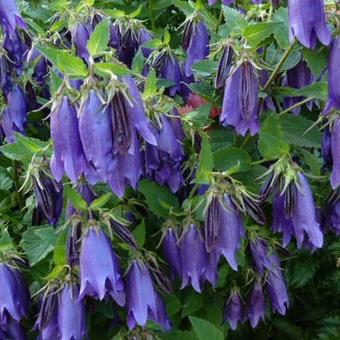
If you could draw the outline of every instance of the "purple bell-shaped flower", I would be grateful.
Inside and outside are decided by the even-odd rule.
[[[121,275],[121,271],[117,256],[113,251],[111,242],[101,229],[93,227],[90,227],[87,231],[82,241],[80,256],[80,273],[81,283],[79,297],[80,300],[86,295],[102,300],[105,296],[109,295],[121,306],[125,306],[125,299],[124,284]]]
[[[256,281],[256,282],[250,295],[247,302],[246,316],[249,321],[252,328],[255,328],[261,319],[264,320],[265,318],[265,300],[261,285],[259,281]]]
[[[22,18],[16,5],[16,1],[14,0],[0,0],[0,23],[4,31],[10,35],[10,36],[15,33],[17,27],[18,27],[22,29],[26,29],[27,25],[26,24]]]
[[[288,0],[288,10],[290,30],[290,37],[291,41],[297,38],[301,44],[308,48],[315,48],[318,39],[323,45],[329,45],[331,38],[331,34],[329,29],[327,26],[324,5],[324,0]]]
[[[180,253],[180,249],[179,247],[177,234],[174,228],[168,228],[165,233],[162,244],[163,248],[163,252],[166,259],[170,266],[172,271],[177,277],[181,277],[182,273],[182,265]]]
[[[220,121],[223,126],[233,126],[236,130],[237,134],[244,136],[249,129],[251,135],[255,135],[259,129],[258,113],[259,107],[259,80],[255,72],[254,66],[249,61],[244,61],[242,64],[235,68],[226,80],[223,103],[222,110],[220,117]]]
[[[228,322],[232,330],[236,330],[237,326],[239,322],[242,322],[243,318],[243,303],[237,291],[233,291],[230,296],[227,300],[224,307],[224,320]]]

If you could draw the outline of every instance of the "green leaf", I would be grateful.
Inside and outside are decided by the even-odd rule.
[[[29,261],[31,266],[33,266],[45,258],[49,253],[53,251],[56,238],[55,229],[49,226],[44,226],[42,227],[32,227],[25,231],[22,235],[22,239],[21,244]]]
[[[305,49],[303,51],[303,57],[306,62],[308,66],[316,77],[319,77],[323,71],[327,68],[328,56],[328,52],[327,48],[323,48],[320,52],[320,50]]]
[[[145,84],[145,88],[143,93],[143,97],[145,98],[149,98],[152,97],[157,94],[157,79],[156,74],[154,69],[151,69],[146,79]]]
[[[214,165],[217,171],[226,171],[230,170],[234,172],[244,172],[249,170],[251,161],[251,158],[247,151],[242,149],[230,146],[228,146],[213,152]]]
[[[95,66],[95,73],[102,77],[110,77],[113,75],[112,74],[117,76],[119,77],[131,74],[132,72],[123,64],[103,63],[96,63]]]
[[[11,238],[9,233],[8,232],[7,228],[2,231],[0,239],[0,252],[4,252],[15,249]]]
[[[275,96],[279,96],[286,97],[286,96],[293,97],[298,97],[302,96],[307,97],[313,97],[317,99],[323,100],[323,101],[327,99],[328,93],[328,89],[327,82],[317,82],[300,89],[297,89],[289,87],[273,87],[273,93]]]
[[[223,11],[226,24],[230,31],[230,33],[241,33],[244,31],[248,24],[246,19],[244,15],[237,10],[233,8],[225,6],[223,6]]]
[[[144,220],[142,220],[142,222],[134,229],[132,233],[137,242],[137,244],[141,247],[143,247],[145,242],[146,234],[146,232]]]
[[[276,23],[276,25],[273,30],[274,36],[280,48],[284,49],[288,48],[290,44],[289,39],[289,33],[288,16],[287,9],[282,7],[281,7],[274,13],[272,22]]]
[[[209,183],[210,179],[210,172],[213,170],[214,164],[213,154],[211,149],[211,145],[208,137],[204,136],[202,140],[202,143],[199,158],[199,164],[198,169],[196,175],[195,182],[201,184],[205,183]]]
[[[194,8],[189,5],[187,1],[175,0],[171,0],[172,4],[178,8],[180,10],[187,16],[191,15],[194,11]]]
[[[152,181],[146,179],[141,181],[140,182],[139,187],[139,191],[144,195],[146,202],[150,210],[155,214],[161,217],[168,217],[170,207],[177,209],[179,205],[177,198],[167,187],[158,184]]]
[[[143,47],[151,49],[156,49],[162,45],[163,43],[164,42],[160,39],[153,39],[149,40],[143,44]]]
[[[212,105],[211,106],[210,102],[199,107],[194,111],[192,111],[187,114],[186,113],[185,119],[190,121],[194,126],[199,127],[197,128],[204,127],[209,121],[209,117]]]
[[[87,47],[88,51],[92,57],[95,57],[100,55],[107,50],[109,39],[110,30],[109,32],[110,25],[111,23],[109,19],[104,19],[98,24],[97,25],[91,35],[87,43]]]
[[[53,257],[54,263],[56,266],[60,266],[67,265],[66,244],[67,240],[68,230],[67,229],[63,229],[59,234],[57,238],[55,243]]]
[[[6,144],[0,147],[0,151],[8,158],[15,160],[22,161],[25,159],[31,159],[34,154],[44,154],[49,155],[47,147],[49,143],[33,138],[29,137],[16,133],[15,136],[15,143],[11,144]]]
[[[49,46],[36,45],[35,48],[51,62],[59,71],[73,79],[81,79],[86,77],[88,73],[87,68],[85,64],[82,59],[72,54],[71,50],[65,50],[59,49],[55,47]]]
[[[141,5],[143,4],[139,5],[139,7],[131,12],[130,12],[128,16],[131,18],[135,18],[139,16],[140,15],[142,11],[143,5]]]
[[[189,319],[196,334],[199,340],[213,339],[216,340],[224,340],[224,337],[222,332],[215,326],[211,323],[203,319],[195,318],[197,317],[190,316]]]
[[[203,98],[213,102],[215,102],[214,97],[215,90],[213,86],[208,83],[200,82],[196,82],[189,84],[189,89]]]
[[[289,152],[289,145],[285,142],[284,138],[284,134],[278,117],[274,115],[269,115],[263,123],[259,135],[259,140],[258,144],[260,153],[265,159],[278,158],[282,155]]]
[[[64,191],[65,195],[71,202],[73,206],[76,210],[87,210],[88,206],[87,203],[82,196],[69,185],[65,185],[64,187]]]
[[[95,210],[100,208],[104,206],[112,197],[112,193],[109,192],[105,194],[96,199],[91,203],[90,208],[90,209]]]
[[[280,121],[282,128],[284,132],[284,140],[289,144],[304,147],[320,148],[322,134],[316,127],[312,128],[307,134],[306,132],[315,122],[302,116],[296,116],[288,114],[280,117]]]
[[[13,185],[13,182],[5,168],[1,167],[0,168],[0,190],[7,191],[11,189]]]
[[[204,77],[207,76],[209,76],[217,71],[218,66],[218,62],[217,61],[209,60],[204,60],[197,63],[193,64],[192,69],[196,75]]]
[[[137,53],[134,57],[132,62],[132,66],[131,69],[134,73],[141,74],[143,74],[142,73],[144,66],[145,58],[143,54],[141,49],[139,49]]]
[[[318,176],[320,175],[320,171],[323,164],[323,159],[316,154],[303,149],[301,149],[301,151],[304,161],[309,168],[312,174],[316,176]]]
[[[260,22],[262,23],[257,23],[249,25],[245,28],[244,32],[244,36],[247,40],[248,44],[253,48],[256,48],[262,42],[273,34],[273,32],[277,25],[278,24],[274,23]]]
[[[113,19],[117,19],[121,18],[125,16],[125,12],[116,8],[112,9],[103,9],[104,14],[105,14],[113,18]]]

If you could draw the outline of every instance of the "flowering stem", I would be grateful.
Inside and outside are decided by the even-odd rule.
[[[289,112],[293,110],[314,99],[314,97],[309,97],[289,107],[285,110],[280,112],[278,115],[279,116],[280,116]]]
[[[23,206],[21,197],[19,188],[20,188],[19,182],[19,178],[18,171],[20,166],[18,162],[13,160],[12,164],[13,168],[13,177],[16,189],[16,192],[18,204],[21,209]]]
[[[280,60],[273,71],[270,77],[266,83],[263,88],[264,91],[266,91],[275,79],[277,75],[277,74],[280,70],[281,67],[287,59],[293,49],[295,44],[295,39],[294,41],[285,52],[282,56]]]
[[[149,13],[150,13],[151,26],[152,30],[155,30],[156,29],[156,25],[155,20],[153,9],[153,0],[148,0]]]

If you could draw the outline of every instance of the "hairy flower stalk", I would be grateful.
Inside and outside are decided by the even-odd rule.
[[[228,322],[232,330],[236,330],[238,323],[243,321],[243,307],[244,309],[243,303],[238,292],[234,290],[226,301],[224,308],[224,320]]]
[[[253,65],[249,61],[245,61],[231,71],[232,72],[226,81],[224,95],[222,110],[220,117],[220,121],[223,126],[233,126],[238,134],[244,136],[249,129],[251,135],[255,135],[259,129],[258,113],[259,105],[259,81]]]
[[[186,77],[190,77],[193,73],[192,72],[192,65],[204,59],[208,56],[209,52],[209,43],[210,37],[206,26],[203,21],[197,21],[193,20],[187,22],[186,25],[183,38],[183,47],[186,51],[187,57],[184,67],[184,72]]]
[[[340,110],[340,74],[339,70],[340,46],[340,36],[337,36],[331,43],[329,56],[328,63],[328,100],[324,109],[323,113],[326,114],[333,109]]]
[[[127,323],[129,328],[132,329],[138,325],[144,327],[148,319],[150,319],[161,325],[163,328],[168,329],[169,323],[164,306],[162,301],[154,289],[150,273],[148,268],[141,260],[134,260],[131,265],[127,277],[127,308],[128,314]]]
[[[86,294],[100,300],[109,295],[121,306],[125,306],[125,299],[124,284],[122,279],[120,265],[117,256],[113,251],[111,243],[109,239],[100,228],[90,227],[83,238],[80,255],[80,273],[81,283],[79,297],[81,300]]]
[[[290,40],[293,41],[296,37],[301,44],[308,48],[316,48],[317,38],[323,45],[329,45],[331,38],[331,34],[329,29],[327,26],[324,5],[324,0],[288,0],[288,10],[290,29]]]
[[[60,101],[56,103],[52,109],[50,121],[51,137],[53,141],[53,153],[50,164],[51,172],[54,177],[57,181],[60,181],[65,172],[71,181],[75,183],[81,175],[85,173],[87,165],[82,145],[78,128],[78,120],[75,107],[71,105],[67,96],[63,96]]]

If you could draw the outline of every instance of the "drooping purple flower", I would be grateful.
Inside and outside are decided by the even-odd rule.
[[[340,235],[340,202],[339,193],[335,194],[333,198],[327,202],[327,205],[324,212],[325,214],[325,225],[326,227],[337,235]]]
[[[19,322],[10,317],[9,317],[5,325],[0,325],[0,339],[26,340],[27,338],[22,327]]]
[[[258,96],[259,92],[259,81],[253,65],[250,62],[246,61],[234,69],[226,81],[222,110],[220,117],[220,121],[223,126],[231,125],[235,128],[237,133],[243,136],[250,130],[250,134],[253,135],[257,133],[259,129],[258,112],[259,100]]]
[[[272,257],[274,255],[270,255],[268,251],[268,247],[265,241],[261,239],[257,238],[255,240],[251,240],[250,244],[250,248],[255,265],[257,270],[259,274],[263,274],[265,270],[269,270],[269,271],[273,268]]]
[[[37,203],[38,207],[43,213],[49,224],[54,225],[57,223],[61,214],[63,205],[63,186],[61,182],[58,182],[48,176],[42,172],[33,179],[34,186],[34,190]]]
[[[28,290],[25,284],[20,272],[16,269],[15,269],[4,263],[0,263],[0,287],[1,285],[0,294],[0,324],[7,324],[10,318],[18,322],[22,319],[20,318],[27,316],[28,312],[29,296]]]
[[[88,63],[89,61],[89,53],[87,49],[87,43],[90,36],[91,30],[91,26],[82,22],[77,22],[71,30],[72,41],[74,46],[75,46],[77,55]]]
[[[33,64],[34,66],[34,70],[32,76],[32,77],[39,85],[43,85],[48,74],[48,64],[46,59],[33,47],[29,50],[29,51],[27,55],[26,61]]]
[[[37,319],[35,323],[34,328],[38,329],[40,333],[38,339],[40,340],[59,339],[58,320],[57,315],[58,317],[58,296],[54,290],[43,297],[41,301],[40,310]]]
[[[308,67],[305,61],[301,60],[296,66],[291,69],[287,70],[287,76],[286,85],[293,88],[300,89],[306,86],[311,85],[314,81],[314,77],[311,71]],[[301,101],[304,97],[286,97],[284,101],[286,109],[287,108]],[[292,110],[292,111],[296,116],[301,112],[301,106]],[[313,105],[313,101],[307,102],[307,107],[310,111]]]
[[[232,64],[232,60],[233,58],[234,52],[232,48],[228,43],[223,49],[222,55],[218,65],[218,68],[215,80],[215,87],[216,89],[220,89],[224,87],[225,83],[226,80],[229,75]]]
[[[51,137],[53,141],[53,153],[50,165],[52,174],[57,181],[60,181],[65,172],[71,181],[75,183],[81,175],[85,172],[86,164],[86,160],[80,138],[78,127],[78,120],[76,110],[73,105],[71,105],[67,96],[64,96],[60,102],[56,104],[51,113],[50,127],[51,131]]]
[[[128,153],[124,155],[117,153],[116,157],[117,161],[117,165],[115,169],[112,173],[109,179],[109,183],[112,190],[118,197],[123,197],[126,187],[130,186],[134,189],[136,189],[138,183],[143,173],[142,164],[142,154],[140,150],[140,144],[139,139],[135,137],[132,143],[134,143],[133,150],[134,148],[134,154],[130,154]]]
[[[340,119],[338,118],[332,127],[331,136],[331,144],[332,164],[333,162],[331,177],[330,176],[330,181],[331,185],[334,190],[340,185],[340,157],[339,153],[340,143]]]
[[[210,282],[213,287],[215,287],[217,283],[219,275],[218,270],[219,255],[215,252],[211,251],[213,252],[207,253],[208,258],[204,273],[203,274],[201,280],[203,282],[207,281]]]
[[[3,131],[9,143],[13,143],[15,140],[14,133],[18,132],[24,135],[27,122],[27,105],[24,93],[22,89],[18,85],[14,85],[11,91],[6,95],[7,103],[7,107],[3,110],[0,122],[2,126]]]
[[[186,51],[187,57],[184,68],[184,72],[187,77],[190,77],[192,74],[192,65],[204,59],[208,56],[209,52],[209,43],[210,37],[206,25],[202,20],[197,22],[190,22],[186,25],[190,25],[190,29],[188,29],[187,35],[183,39],[188,41],[184,41],[184,47]]]
[[[323,244],[323,235],[320,229],[320,226],[316,218],[316,210],[311,190],[305,177],[302,173],[298,173],[298,187],[296,188],[292,202],[294,202],[289,212],[287,211],[286,202],[286,198],[282,194],[281,196],[278,192],[274,198],[273,211],[274,220],[273,221],[273,229],[284,233],[284,245],[289,243],[291,234],[295,236],[297,240],[297,245],[299,249],[303,244],[304,240],[309,240],[316,248],[321,248]],[[294,187],[297,184],[293,184]]]
[[[101,229],[93,227],[90,227],[83,238],[80,255],[80,273],[81,283],[79,297],[81,299],[86,295],[102,300],[105,296],[109,295],[121,306],[125,306],[125,299],[124,284],[121,275],[121,271],[117,256],[113,251],[111,242]]]
[[[157,140],[157,146],[146,144],[145,156],[146,174],[162,185],[168,185],[172,192],[177,192],[183,182],[183,178],[181,170],[182,163],[184,159],[184,151],[181,143],[184,138],[181,122],[177,115],[177,112],[173,112],[174,117],[168,117],[164,115],[160,115],[160,125],[159,129],[154,128],[153,130]]]
[[[179,64],[174,54],[170,51],[164,51],[155,59],[154,65],[157,71],[159,77],[165,79],[174,83],[174,85],[172,85],[166,89],[165,93],[170,96],[173,97],[181,92],[181,72]]]
[[[256,282],[250,295],[248,299],[247,304],[246,316],[250,323],[252,328],[255,328],[261,319],[264,320],[265,318],[265,301],[263,293],[262,288],[259,281],[256,281]]]
[[[238,323],[238,322],[242,322],[243,318],[243,302],[242,302],[238,292],[237,291],[233,291],[228,299],[225,304],[224,309],[224,320],[229,322],[230,327],[232,330],[236,330]]]
[[[136,260],[134,260],[131,265],[127,277],[127,309],[128,313],[127,322],[129,328],[132,329],[139,325],[144,327],[151,313],[154,317],[157,316],[156,293],[154,289],[149,270],[143,262]]]
[[[177,277],[181,277],[182,275],[182,264],[181,260],[179,244],[178,243],[178,239],[176,231],[172,228],[168,228],[166,231],[162,244],[163,248],[163,253],[173,272]]]
[[[110,225],[112,229],[112,230],[119,239],[130,246],[131,247],[136,249],[138,247],[135,239],[131,232],[127,227],[116,221],[112,219],[110,219]],[[126,217],[131,223],[131,219],[133,222],[133,218],[131,218],[128,214]]]
[[[241,237],[244,236],[244,229],[242,217],[240,213],[232,202],[230,196],[225,193],[222,199],[223,205],[218,206],[220,210],[219,224],[220,224],[216,242],[213,251],[217,253],[218,258],[223,255],[233,270],[237,271],[237,263],[236,254],[240,246]]]
[[[328,100],[324,109],[323,113],[326,114],[333,109],[340,110],[340,68],[339,64],[340,52],[340,38],[338,35],[332,42],[331,44],[328,62]]]
[[[0,23],[5,32],[6,32],[10,35],[12,35],[15,31],[17,27],[21,28],[26,30],[27,26],[22,18],[16,5],[16,1],[14,0],[0,0]]]
[[[279,263],[277,258],[275,258],[275,262],[277,259],[277,267],[269,272],[268,274],[266,286],[273,311],[278,313],[282,315],[286,314],[289,304],[289,300],[286,285],[281,271],[279,267]]]
[[[111,125],[111,119],[109,110],[103,106],[97,94],[93,89],[92,89],[82,102],[79,109],[79,132],[85,156],[90,168],[94,169],[103,181],[107,181],[111,172],[112,172],[116,165],[116,161],[113,154],[113,139]]]
[[[324,161],[324,164],[326,168],[331,168],[333,163],[332,154],[331,142],[332,140],[332,134],[328,126],[324,129],[323,133],[321,149],[321,153]]]
[[[156,312],[155,316],[151,310],[150,313],[150,319],[156,323],[158,323],[165,331],[169,331],[171,328],[171,323],[168,317],[166,310],[165,305],[163,301],[157,292],[155,292],[155,298]]]
[[[290,40],[293,41],[296,37],[301,44],[308,48],[315,48],[318,39],[322,44],[327,45],[331,42],[331,34],[329,29],[327,26],[323,0],[288,0],[288,10],[290,30]]]
[[[15,31],[11,34],[5,34],[3,44],[3,48],[6,50],[8,59],[9,59],[12,69],[18,77],[22,74],[25,58],[27,52],[29,48],[25,40],[22,39],[22,35],[17,31]]]
[[[110,33],[110,46],[116,49],[116,53],[119,60],[123,62],[129,67],[131,67],[132,61],[138,50],[143,44],[152,39],[152,34],[143,26],[139,22],[132,20],[127,21],[117,21],[111,26]],[[141,50],[145,58],[149,57],[151,50],[142,46]]]
[[[200,232],[198,228],[192,223],[184,232],[181,236],[180,244],[180,248],[182,267],[182,283],[180,288],[182,289],[191,284],[195,291],[201,293],[201,280],[207,266],[208,260],[208,255],[205,249],[204,241]]]
[[[262,4],[262,0],[252,0],[252,3],[255,4]]]
[[[86,322],[85,308],[84,301],[78,298],[79,292],[79,287],[76,285],[67,284],[66,283],[59,296],[58,307],[58,327],[61,339],[74,340],[80,340],[87,335]]]

